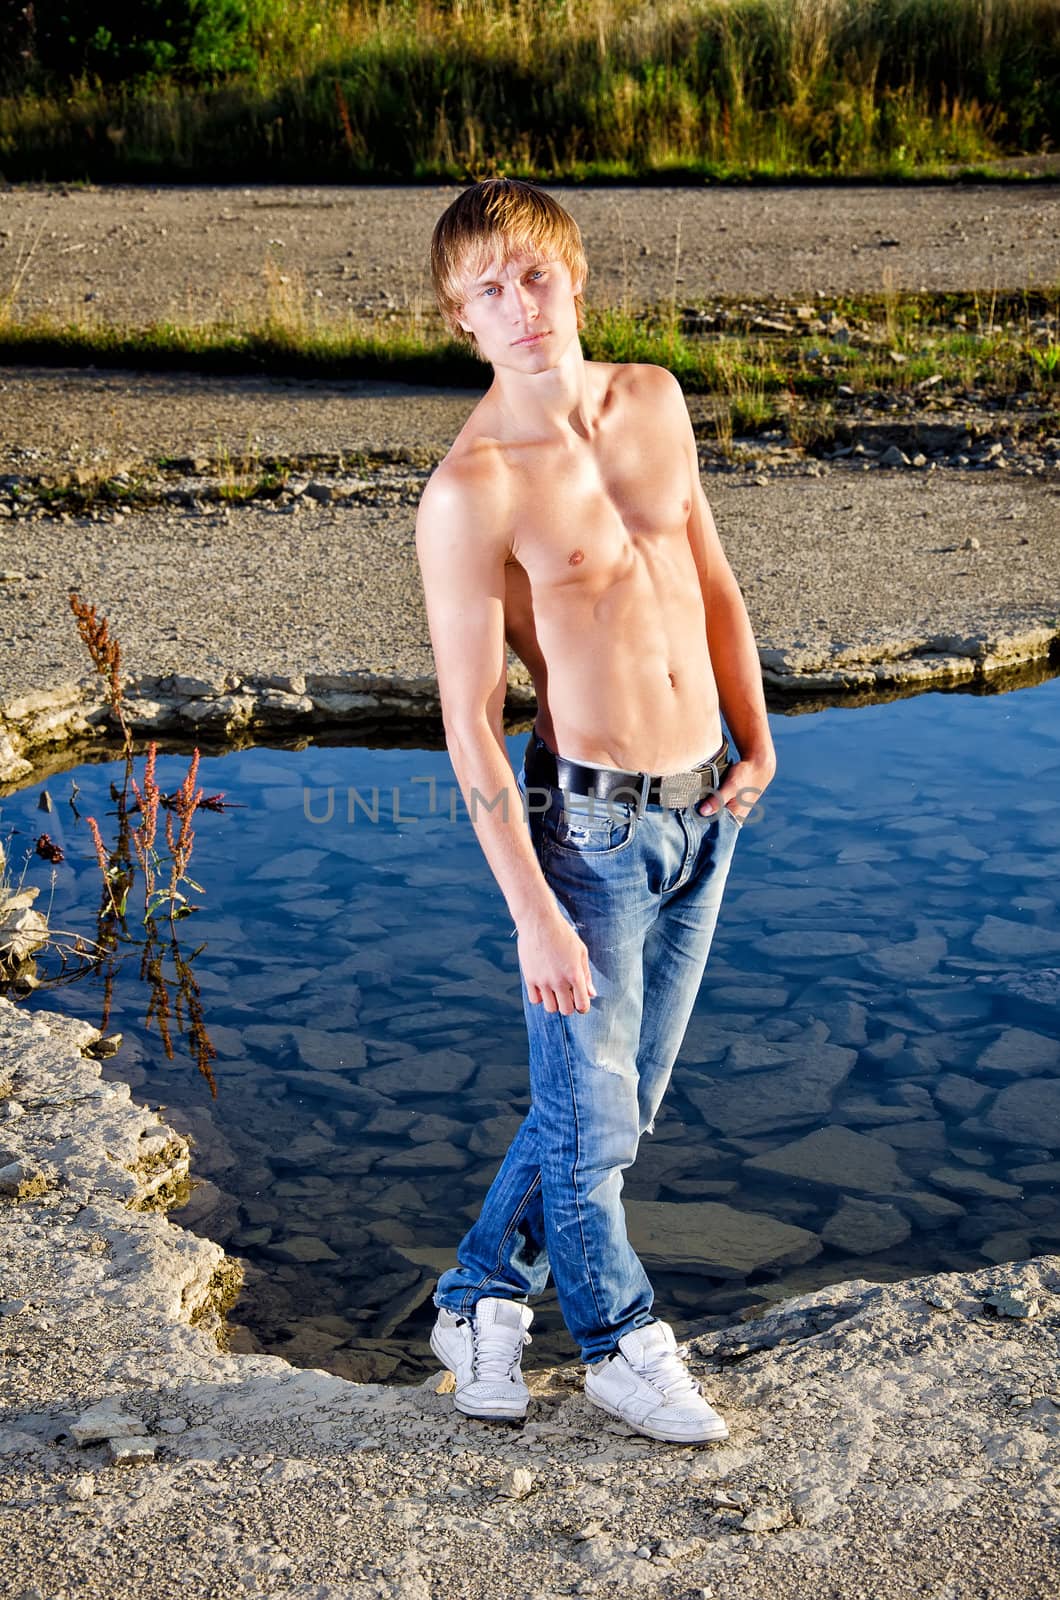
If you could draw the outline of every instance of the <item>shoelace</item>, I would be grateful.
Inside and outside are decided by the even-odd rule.
[[[503,1381],[508,1379],[521,1355],[522,1348],[533,1341],[528,1331],[494,1327],[480,1331],[473,1322],[474,1358],[474,1371],[477,1379]]]
[[[683,1394],[702,1394],[701,1386],[685,1366],[689,1353],[688,1345],[680,1344],[672,1351],[663,1351],[647,1362],[641,1370],[641,1375],[669,1400]]]

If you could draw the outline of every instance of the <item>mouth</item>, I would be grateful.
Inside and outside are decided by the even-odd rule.
[[[513,341],[513,347],[518,346],[530,346],[535,344],[547,337],[549,330],[526,336],[517,340]]]

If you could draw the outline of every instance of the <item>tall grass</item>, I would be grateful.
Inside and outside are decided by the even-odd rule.
[[[8,179],[204,178],[319,181],[453,178],[495,171],[562,180],[700,175],[897,174],[1047,147],[1060,126],[1060,9],[1055,0],[373,0],[260,0],[254,14],[255,72],[198,85],[166,76],[123,85],[47,80],[30,62],[0,102],[0,172]]]

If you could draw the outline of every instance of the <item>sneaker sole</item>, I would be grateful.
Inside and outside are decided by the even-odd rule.
[[[516,1409],[475,1410],[469,1409],[454,1396],[454,1407],[460,1414],[476,1420],[511,1422],[521,1422],[525,1420],[528,1408],[526,1404]],[[445,1369],[453,1375],[455,1381],[456,1375],[448,1363],[443,1350],[438,1347],[432,1332],[429,1342],[432,1350]]]
[[[599,1399],[586,1388],[585,1397],[590,1403],[613,1418],[623,1423],[633,1431],[663,1442],[670,1442],[682,1444],[695,1444],[719,1442],[729,1438],[729,1430],[723,1422],[719,1431],[693,1436],[669,1432],[640,1423],[634,1424],[618,1410]]]

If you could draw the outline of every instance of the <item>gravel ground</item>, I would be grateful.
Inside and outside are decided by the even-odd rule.
[[[325,506],[305,494],[287,504],[161,506],[102,521],[44,516],[0,521],[0,703],[81,676],[87,666],[65,598],[70,587],[97,604],[122,644],[127,671],[140,675],[179,672],[219,681],[232,674],[378,674],[401,681],[431,679],[433,667],[414,548],[414,511],[428,469],[399,464],[326,480],[347,498]],[[984,654],[1035,630],[1056,631],[1060,533],[1055,488],[1037,476],[1013,478],[1003,472],[862,470],[850,460],[824,464],[782,452],[772,471],[708,472],[704,483],[724,543],[745,592],[764,662],[800,675],[950,651]],[[86,433],[106,415],[111,459],[132,467],[146,440],[192,456],[252,426],[264,449],[355,450],[369,442],[442,449],[474,400],[466,395],[414,395],[366,386],[344,391],[192,379],[67,377],[38,382],[36,415],[51,419],[39,435],[53,447],[65,428]]]
[[[455,187],[66,189],[31,186],[6,190],[0,199],[0,294],[13,281],[20,258],[32,253],[16,302],[20,315],[38,310],[136,323],[168,317],[206,318],[236,313],[260,299],[265,258],[303,274],[310,301],[325,312],[385,304],[430,304],[426,254],[433,222],[458,191]],[[1055,285],[1060,261],[1060,186],[1023,182],[1016,185],[659,189],[625,188],[556,190],[581,226],[591,266],[589,297],[603,303],[629,298],[639,304],[753,293],[768,296],[880,292],[889,279],[897,289],[945,291]]]

